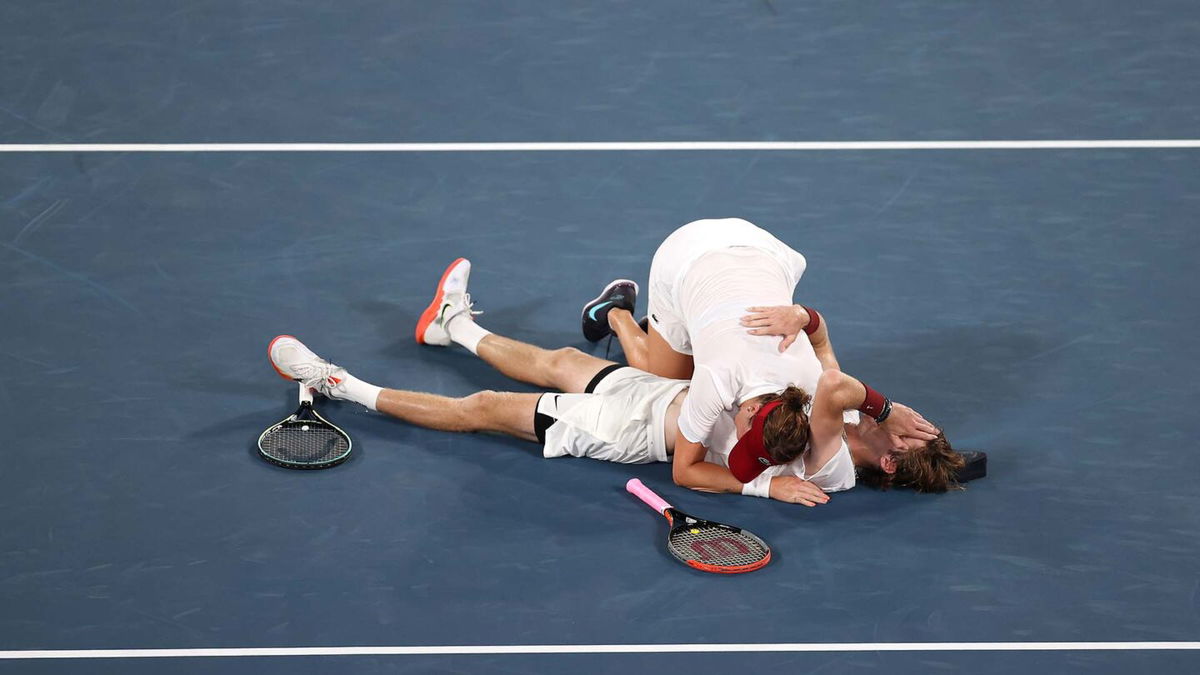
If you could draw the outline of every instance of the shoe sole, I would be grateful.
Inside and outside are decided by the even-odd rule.
[[[625,279],[618,279],[609,283],[596,298],[594,298],[583,305],[581,312],[581,322],[586,322],[588,319],[587,315],[589,308],[602,300],[611,293],[616,286],[623,284],[628,284],[633,286],[635,297],[640,291],[637,283],[631,280]],[[590,342],[596,342],[603,338],[603,335],[593,341],[585,332],[584,337]],[[612,335],[611,329],[604,335]]]
[[[444,286],[447,279],[454,268],[460,263],[467,259],[460,257],[451,263],[446,269],[439,281],[434,299],[419,318],[414,334],[418,344],[426,344],[423,338],[425,332],[431,323],[437,318],[444,295]]]
[[[269,343],[267,352],[269,361],[272,367],[279,376],[288,381],[297,381],[295,378],[288,375],[279,369],[271,356],[274,346],[279,340],[288,338],[299,341],[298,339],[290,335],[279,335]]]
[[[581,311],[581,321],[587,317],[587,313],[588,307],[598,302],[611,292],[614,287],[621,284],[629,284],[633,286],[635,294],[640,294],[640,290],[638,284],[632,280],[624,279],[617,279],[608,284],[599,295],[586,303]]]

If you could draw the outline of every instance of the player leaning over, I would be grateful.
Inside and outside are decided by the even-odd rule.
[[[822,386],[846,386],[819,315],[791,305],[794,290],[806,268],[806,258],[764,230],[739,218],[694,221],[673,231],[656,250],[650,270],[648,326],[644,332],[631,315],[638,288],[632,281],[615,280],[595,299],[585,305],[582,319],[585,338],[595,341],[615,331],[630,364],[655,375],[691,379],[690,394],[678,418],[679,441],[674,462],[678,482],[691,485],[698,473],[711,470],[704,465],[708,449],[721,442],[721,418],[747,400],[793,383],[823,401]],[[918,413],[867,388],[861,410],[880,422],[884,422],[893,447],[878,463],[860,464],[860,475],[873,484],[886,486],[894,479],[903,484],[911,471],[951,455],[944,435]],[[851,414],[845,417],[852,430],[873,428],[871,420]],[[803,327],[811,333],[809,341],[795,338]],[[790,333],[781,343],[767,335]],[[759,310],[752,318],[742,319],[748,309]]]
[[[352,401],[408,422],[433,429],[463,432],[492,431],[542,443],[544,457],[578,456],[627,463],[669,462],[676,449],[676,421],[688,396],[688,382],[663,378],[585,354],[570,347],[550,351],[491,333],[474,322],[467,286],[471,263],[459,258],[444,273],[434,300],[417,325],[417,341],[436,346],[457,342],[511,378],[567,393],[530,394],[483,391],[461,398],[381,388],[353,377],[345,369],[320,359],[295,338],[283,335],[272,341],[268,353],[277,372],[285,378],[299,380],[325,396]],[[807,412],[808,395],[796,388],[761,394],[743,402],[721,427],[722,441],[710,452],[710,468],[685,485],[696,489],[718,492],[742,492],[810,506],[828,501],[826,493],[854,486],[854,464],[878,467],[892,451],[887,435],[875,426],[850,427],[843,441],[842,410],[862,407],[867,390],[853,378],[835,372]],[[926,491],[944,491],[952,484],[954,471],[935,471],[913,486]],[[803,481],[805,463],[819,468]]]

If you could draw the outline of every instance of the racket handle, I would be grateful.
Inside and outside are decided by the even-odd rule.
[[[312,394],[309,388],[302,382],[298,382],[299,387],[298,402],[302,405],[306,403],[311,404],[313,400]]]
[[[639,479],[633,478],[626,482],[626,490],[636,496],[652,508],[660,513],[664,513],[671,505],[645,485]]]

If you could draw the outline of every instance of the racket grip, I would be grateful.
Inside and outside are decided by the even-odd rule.
[[[306,403],[311,404],[313,400],[312,394],[308,387],[302,382],[298,382],[299,387],[298,396],[298,402],[302,405]]]
[[[639,479],[633,478],[626,482],[626,490],[640,499],[649,506],[660,513],[664,513],[671,505],[646,486]]]

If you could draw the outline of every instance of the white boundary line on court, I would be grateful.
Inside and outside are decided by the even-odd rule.
[[[592,654],[728,653],[747,652],[946,652],[1023,651],[1127,651],[1200,650],[1200,642],[973,642],[951,643],[796,643],[580,645],[420,646],[297,647],[261,648],[139,649],[55,650],[0,651],[0,660],[34,659],[185,658],[216,657],[336,656],[421,655]]]
[[[419,143],[200,143],[50,144],[0,144],[0,153],[88,152],[167,153],[264,152],[511,152],[640,151],[883,151],[906,150],[988,150],[1133,149],[1200,148],[1200,139],[1178,139],[1174,140],[989,140],[937,141],[863,141],[823,142],[817,141],[609,142]]]
[[[478,143],[210,143],[155,144],[147,143],[113,144],[0,144],[0,153],[85,152],[172,153],[261,152],[455,152],[686,151],[830,151],[1128,149],[1200,148],[1200,140],[1042,140],[782,142],[586,142]],[[0,660],[35,659],[179,658],[224,657],[418,655],[585,654],[784,652],[923,652],[1200,650],[1200,642],[1000,642],[948,643],[823,643],[582,645],[421,646],[152,649],[64,650],[30,650],[0,651]]]

